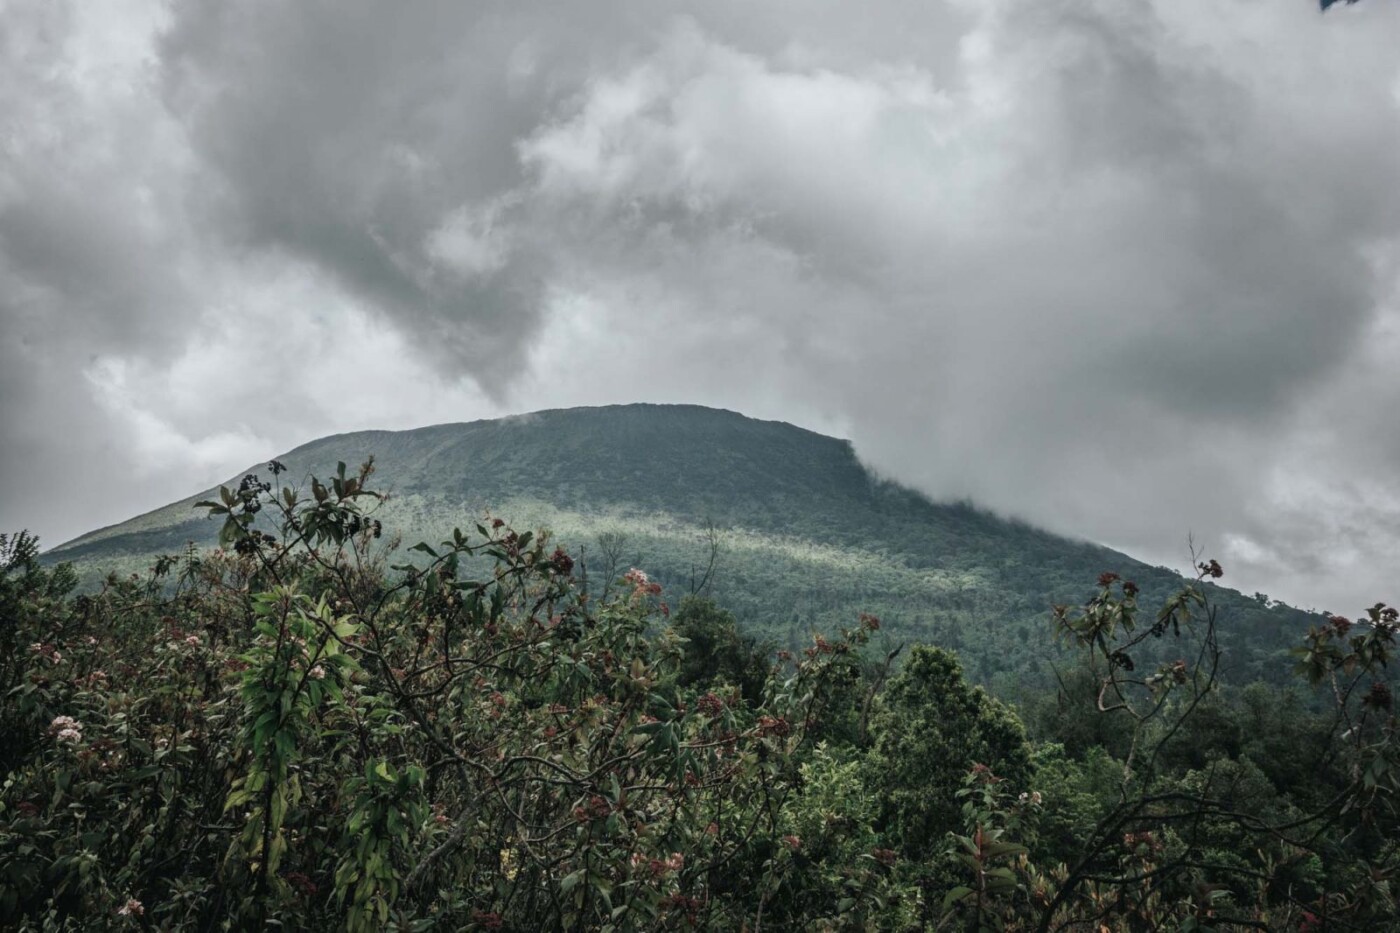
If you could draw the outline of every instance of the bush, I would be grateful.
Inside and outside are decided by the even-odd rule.
[[[415,562],[386,569],[368,467],[348,476],[343,467],[328,483],[311,480],[308,496],[252,478],[204,507],[224,521],[224,550],[163,561],[149,580],[113,580],[96,596],[62,603],[63,572],[38,572],[27,538],[17,539],[0,594],[12,624],[3,661],[11,683],[0,744],[10,756],[0,813],[0,923],[25,927],[148,925],[171,929],[294,923],[315,928],[507,929],[737,927],[787,868],[778,861],[799,762],[836,649],[766,669],[746,702],[742,687],[694,682],[684,676],[682,642],[658,627],[661,593],[642,571],[629,571],[614,599],[591,605],[574,584],[572,558],[542,533],[518,532],[498,520],[435,546],[417,545]],[[868,633],[859,627],[834,644],[842,655],[856,649]],[[775,903],[779,914],[806,907]]]

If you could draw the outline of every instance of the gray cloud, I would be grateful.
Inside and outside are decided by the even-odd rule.
[[[1387,555],[1400,502],[1400,435],[1385,417],[1400,389],[1387,361],[1396,341],[1400,224],[1400,76],[1392,57],[1400,9],[1375,2],[1319,15],[1310,4],[991,0],[930,2],[604,3],[182,3],[169,9],[133,0],[122,9],[14,1],[1,19],[0,108],[8,139],[0,167],[1,409],[7,439],[0,518],[62,537],[163,502],[279,448],[339,429],[406,426],[546,407],[639,400],[707,402],[849,435],[876,468],[941,496],[960,496],[1177,564],[1189,530],[1238,571],[1231,582],[1320,606],[1395,597]],[[134,474],[131,504],[79,492],[55,505],[50,489],[92,481],[96,460]]]

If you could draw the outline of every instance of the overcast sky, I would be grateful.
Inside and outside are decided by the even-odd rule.
[[[1377,600],[1397,600],[1400,502],[1400,1],[1368,0],[1320,14],[1316,0],[696,0],[370,2],[366,0],[0,0],[0,529],[31,528],[50,545],[201,489],[254,462],[321,435],[360,428],[401,428],[554,407],[636,401],[704,403],[848,437],[876,469],[939,497],[960,497],[1181,568],[1189,532],[1227,567],[1227,584],[1349,614]]]

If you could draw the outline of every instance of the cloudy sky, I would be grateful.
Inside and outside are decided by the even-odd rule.
[[[941,497],[961,497],[1180,567],[1189,533],[1224,562],[1232,586],[1349,613],[1376,600],[1395,600],[1400,526],[1400,1],[1368,0],[1320,14],[1315,0],[691,0],[369,2],[365,0],[0,0],[0,529],[32,528],[51,545],[195,491],[269,455],[330,432],[467,420],[541,408],[634,401],[697,401],[847,436],[878,470]]]

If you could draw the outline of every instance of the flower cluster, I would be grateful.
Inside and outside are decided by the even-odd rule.
[[[1123,842],[1124,847],[1135,851],[1140,855],[1160,853],[1164,847],[1162,840],[1153,832],[1148,830],[1138,832],[1124,833]]]
[[[650,580],[649,576],[643,571],[637,568],[632,568],[623,576],[623,580],[634,587],[633,594],[634,598],[650,595],[659,595],[662,591],[661,585]]]
[[[573,813],[575,819],[580,822],[603,819],[609,816],[612,812],[612,806],[607,799],[599,795],[593,795],[589,800],[586,806],[581,805],[574,808]]]
[[[58,651],[54,645],[46,643],[35,643],[30,645],[30,651],[46,659],[51,663],[56,664],[60,663],[63,659],[63,655]]]
[[[678,872],[682,870],[685,860],[683,855],[678,852],[674,852],[666,859],[653,858],[645,860],[647,870],[655,877],[659,877],[669,872]],[[639,867],[644,860],[639,854],[635,854],[631,860],[634,867]]]
[[[768,715],[759,716],[757,731],[758,736],[776,736],[781,737],[789,735],[791,731],[791,725],[784,717],[775,717]]]
[[[804,657],[813,658],[822,654],[843,654],[849,652],[849,645],[842,641],[832,642],[820,635],[814,637],[814,643],[812,647],[803,650]]]
[[[724,701],[711,691],[699,698],[696,704],[698,711],[712,718],[720,716],[723,712],[725,708]]]
[[[75,745],[81,742],[83,738],[81,722],[69,716],[61,715],[54,718],[50,725],[49,730],[56,738],[58,742],[66,744]]]

